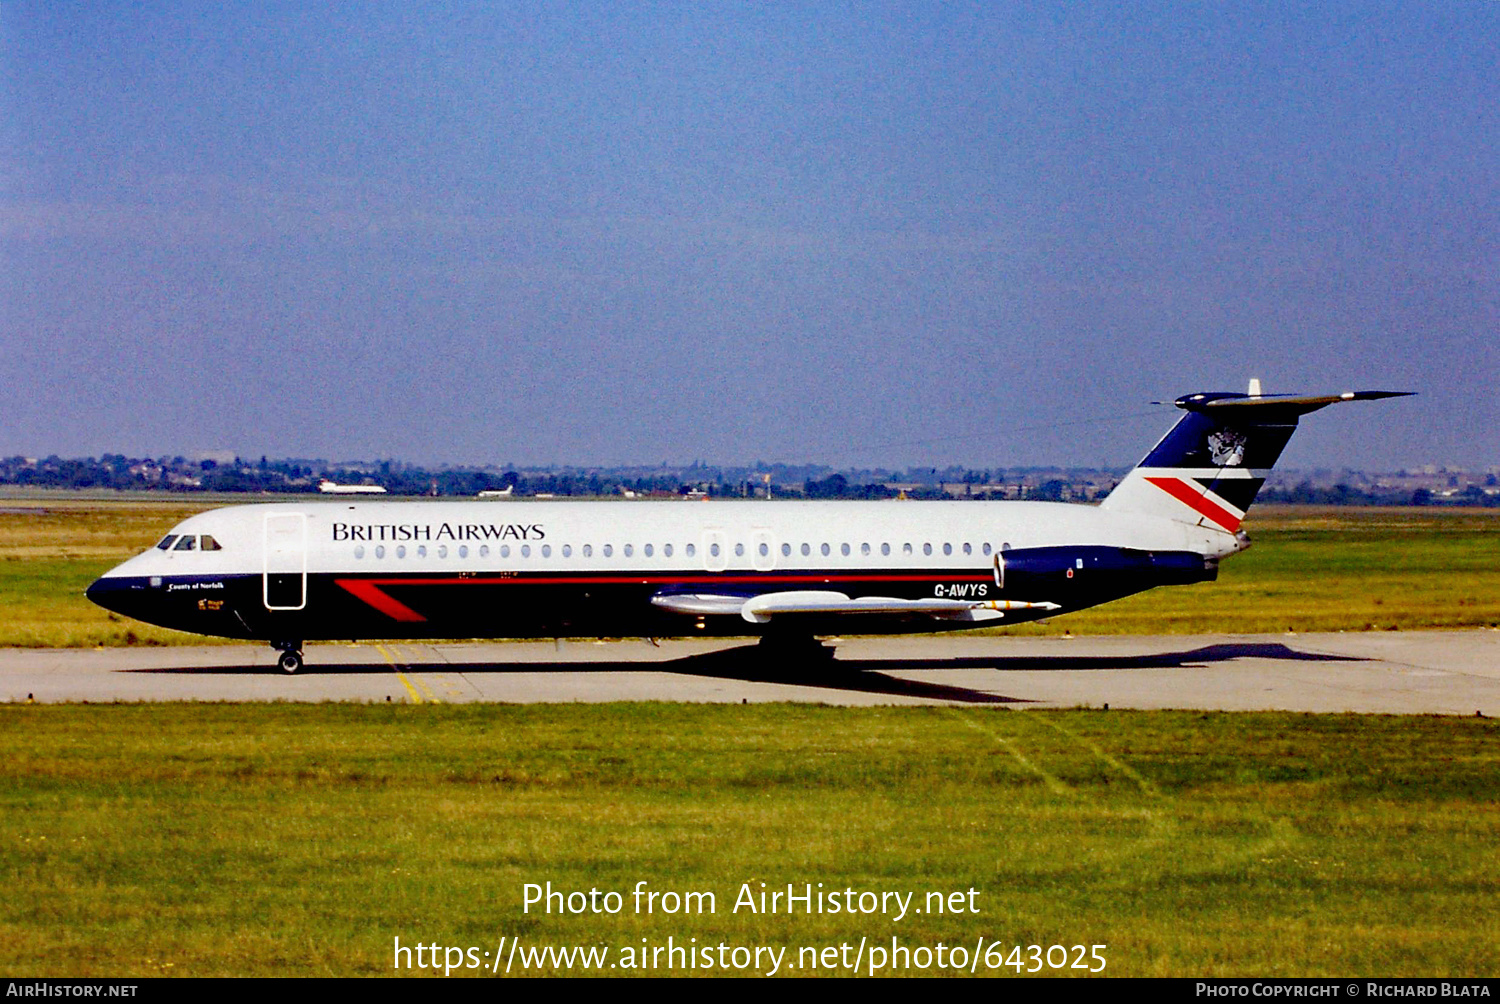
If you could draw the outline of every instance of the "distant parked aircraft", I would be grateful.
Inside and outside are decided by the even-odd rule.
[[[321,479],[318,486],[320,492],[328,494],[350,495],[355,494],[385,494],[387,489],[379,485],[341,485],[327,479]]]

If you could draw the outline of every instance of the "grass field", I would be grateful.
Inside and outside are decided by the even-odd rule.
[[[204,644],[203,638],[123,619],[86,601],[82,591],[104,571],[148,547],[178,521],[216,505],[202,502],[77,499],[61,493],[44,501],[0,497],[0,645],[30,647],[90,647],[100,645],[169,644]]]
[[[1135,634],[1188,633],[1230,630],[1243,633],[1481,627],[1500,625],[1500,509],[1371,508],[1278,506],[1253,508],[1245,525],[1254,542],[1250,550],[1224,561],[1217,582],[1199,585],[1158,589],[1035,626],[1013,629],[1015,633]]]
[[[1498,726],[1486,719],[1344,716],[643,705],[588,706],[12,706],[0,708],[0,846],[7,892],[0,904],[0,970],[29,975],[311,975],[391,973],[393,940],[486,948],[518,935],[526,947],[684,942],[798,948],[901,938],[904,945],[1103,944],[1108,975],[1492,975],[1500,968]],[[978,891],[976,915],[764,916],[730,912],[740,883],[883,891]],[[718,911],[706,916],[637,916],[628,904],[617,917],[523,914],[522,884],[550,882],[561,889],[713,891]]]
[[[1161,589],[1054,620],[1007,630],[1027,634],[1262,632],[1500,626],[1500,509],[1366,508],[1269,507],[1255,509],[1247,526],[1256,546],[1224,563],[1217,583]],[[81,594],[89,583],[109,567],[149,546],[177,521],[221,502],[89,499],[60,494],[46,499],[0,498],[0,645],[32,647],[203,644],[206,639],[119,618],[90,604]]]

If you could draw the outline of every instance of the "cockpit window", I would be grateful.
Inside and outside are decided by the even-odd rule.
[[[210,535],[201,535],[200,542],[200,550],[207,551],[214,551],[221,550],[222,546]]]
[[[161,542],[157,546],[157,548],[165,551],[171,549],[172,544],[177,540],[177,535],[173,534],[169,534],[163,538]]]
[[[183,535],[176,544],[174,550],[183,551],[190,551],[195,549],[196,543],[196,537],[192,535]]]

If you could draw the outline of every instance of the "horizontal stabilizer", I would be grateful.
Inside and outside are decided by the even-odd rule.
[[[750,597],[708,594],[674,594],[654,596],[651,603],[672,612],[699,616],[737,614],[750,623],[765,624],[775,617],[815,615],[911,615],[960,620],[989,620],[1002,618],[1005,611],[1032,610],[1053,611],[1061,608],[1055,603],[1011,600],[985,601],[937,598],[905,599],[886,597],[851,597],[840,592],[807,590],[779,592]]]
[[[1261,414],[1278,413],[1284,415],[1300,416],[1340,402],[1384,399],[1405,396],[1413,396],[1415,392],[1401,392],[1368,390],[1319,395],[1226,395],[1198,394],[1179,398],[1175,403],[1178,407],[1191,411],[1212,410],[1223,414],[1227,420],[1232,420],[1231,413],[1244,413],[1244,418],[1254,418]]]

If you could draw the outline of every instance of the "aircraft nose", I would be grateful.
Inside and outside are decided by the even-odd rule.
[[[92,602],[107,609],[111,609],[105,599],[109,591],[104,579],[97,579],[85,589],[85,597]]]
[[[101,577],[88,586],[85,591],[86,598],[100,607],[115,613],[126,613],[123,607],[129,588],[124,581],[115,578]]]

